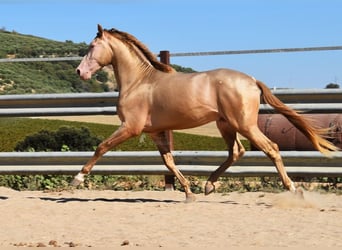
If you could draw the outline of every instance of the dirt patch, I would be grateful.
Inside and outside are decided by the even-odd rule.
[[[184,194],[180,192],[154,191],[141,191],[137,192],[121,191],[99,191],[79,190],[48,193],[24,191],[20,192],[5,188],[0,188],[0,212],[2,216],[2,225],[0,229],[0,246],[40,246],[113,247],[127,246],[134,247],[170,247],[174,248],[187,247],[207,247],[211,248],[232,246],[243,247],[253,246],[268,247],[292,246],[297,248],[301,246],[307,247],[316,246],[325,248],[331,246],[342,247],[341,237],[342,203],[342,197],[334,194],[322,194],[310,192],[305,192],[305,201],[299,201],[287,192],[278,194],[270,193],[243,193],[213,194],[209,196],[196,195],[197,202],[188,204],[184,203]]]

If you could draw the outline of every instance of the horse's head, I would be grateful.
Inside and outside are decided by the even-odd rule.
[[[103,29],[101,25],[98,25],[98,32],[96,37],[91,43],[88,52],[84,57],[79,65],[76,70],[77,74],[84,80],[90,79],[92,75],[104,66],[109,65],[112,59],[112,52],[109,45],[108,40],[107,34]]]

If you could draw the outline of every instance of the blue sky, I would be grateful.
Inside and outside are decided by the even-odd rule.
[[[0,27],[10,31],[14,30],[20,33],[33,35],[60,41],[71,40],[75,42],[84,42],[89,43],[96,34],[96,26],[99,22],[105,28],[113,27],[131,33],[148,46],[153,52],[157,53],[161,50],[167,50],[171,52],[191,52],[299,47],[334,46],[342,46],[342,1],[336,0],[223,0],[105,0],[90,1],[85,0],[0,0]],[[270,87],[305,88],[323,88],[330,82],[342,83],[342,51],[234,55],[190,57],[172,57],[170,62],[202,71],[217,68],[230,68],[245,72],[263,81]]]

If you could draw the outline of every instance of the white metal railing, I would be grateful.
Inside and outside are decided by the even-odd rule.
[[[15,116],[20,117],[45,116],[90,115],[100,114],[111,115],[116,114],[116,107],[119,97],[119,92],[108,92],[106,93],[89,93],[67,94],[41,94],[19,95],[0,95],[0,116],[5,117],[11,117]],[[279,89],[272,92],[292,108],[307,113],[342,113],[342,89],[308,89],[304,90],[290,89]],[[268,105],[260,104],[260,113],[270,113],[274,112],[273,108]]]
[[[38,116],[96,115],[100,114],[115,115],[119,96],[117,92],[109,93],[50,94],[20,95],[6,95],[0,96],[0,116],[6,117],[23,116],[27,117]],[[93,152],[1,152],[0,157],[0,174],[41,174],[45,173],[66,174],[73,174],[80,170],[81,166],[92,156]],[[169,174],[168,170],[164,167],[158,152],[108,152],[94,168],[94,173],[109,174]],[[293,108],[310,113],[342,113],[342,89],[310,89],[304,90],[286,89],[272,91],[277,96]],[[326,158],[318,152],[283,151],[282,154],[285,165],[290,175],[303,176],[342,176],[342,152],[336,153],[334,158]],[[175,156],[178,166],[185,174],[198,175],[209,175],[227,156],[227,152],[207,151],[175,151]],[[225,175],[242,176],[276,175],[276,171],[271,162],[262,152],[246,152],[245,156],[225,172]],[[271,113],[272,109],[267,105],[261,105],[261,112]]]
[[[92,156],[92,152],[8,152],[0,154],[0,174],[75,174],[80,171],[83,164]],[[109,152],[102,157],[92,170],[92,174],[128,174],[165,175],[169,174],[168,169],[164,166],[158,151],[140,151],[134,152]],[[338,177],[342,176],[342,152],[334,153],[334,158],[327,158],[318,152],[306,151],[283,151],[281,154],[285,165],[289,175],[312,177],[310,176]],[[227,157],[227,152],[221,151],[174,151],[173,153],[177,165],[182,172],[187,175],[201,175],[206,176],[213,172]],[[261,152],[248,151],[240,160],[226,171],[223,176],[273,176],[278,174],[271,161]]]

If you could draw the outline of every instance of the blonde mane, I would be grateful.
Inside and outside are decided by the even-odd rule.
[[[155,55],[142,43],[136,38],[132,35],[128,33],[117,30],[113,28],[109,30],[103,30],[105,31],[119,39],[123,42],[134,51],[134,47],[136,47],[152,65],[155,68],[163,72],[169,73],[174,71],[174,69],[170,66],[166,64],[159,62]],[[139,53],[137,55],[140,57]]]

